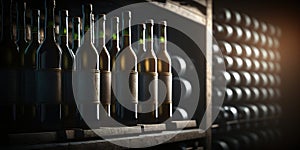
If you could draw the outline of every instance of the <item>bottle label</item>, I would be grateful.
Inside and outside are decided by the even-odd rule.
[[[71,70],[63,70],[62,73],[62,99],[64,103],[69,104],[73,104],[75,103],[73,91],[72,79],[72,75],[73,71]]]
[[[6,69],[0,69],[0,82],[1,84],[0,88],[1,92],[0,94],[1,104],[9,104],[17,102],[18,88],[19,72],[16,70],[10,69],[12,70]]]
[[[111,72],[109,71],[101,71],[100,74],[100,100],[102,104],[111,104],[111,81],[112,77],[111,76]]]
[[[24,103],[30,104],[34,104],[36,102],[35,100],[35,96],[36,92],[35,94],[36,87],[35,89],[36,83],[36,77],[35,70],[31,69],[28,69],[24,70],[22,77],[23,75],[23,81],[24,85],[22,91],[23,89],[24,95]]]
[[[123,72],[120,71],[115,73],[115,78],[116,84],[114,89],[113,89],[116,94],[116,97],[120,103],[124,105],[128,104],[129,105],[138,103],[137,93],[138,89],[138,73],[134,71],[131,71],[130,73],[123,71],[125,72]]]
[[[98,70],[92,69],[94,70],[83,70],[75,71],[73,78],[75,82],[72,83],[74,83],[73,87],[75,88],[74,91],[75,96],[77,103],[82,104],[93,104],[91,103],[99,104],[100,102],[100,71]]]
[[[159,89],[158,91],[159,103],[170,104],[172,103],[172,73],[168,72],[161,72],[163,73],[159,73],[158,78],[159,80],[163,82],[163,83],[161,86],[159,83],[158,89]],[[164,90],[159,90],[161,89],[166,89]]]
[[[139,91],[138,98],[139,96],[139,101],[143,102],[147,101],[151,103],[152,104],[157,104],[158,102],[158,74],[155,72],[139,72],[139,81],[138,85],[139,87]]]
[[[61,69],[48,69],[46,70],[37,70],[36,73],[36,97],[37,103],[42,104],[57,104],[61,103]]]

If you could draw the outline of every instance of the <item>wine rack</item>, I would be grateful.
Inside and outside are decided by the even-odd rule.
[[[281,80],[280,76],[281,70],[280,62],[281,58],[279,53],[281,32],[280,28],[251,16],[243,12],[237,11],[230,9],[219,7],[214,15],[214,34],[217,41],[214,52],[220,52],[224,55],[223,59],[227,70],[223,74],[226,81],[226,91],[224,103],[216,120],[213,126],[213,142],[212,147],[219,150],[236,149],[264,149],[275,148],[276,144],[272,144],[280,141],[282,132],[279,127],[279,123],[282,112],[282,107],[280,104],[281,94],[280,90]],[[217,55],[212,57],[218,57]]]
[[[179,45],[176,45],[184,50],[192,59],[197,71],[200,82],[200,98],[195,100],[198,104],[195,115],[187,110],[187,114],[193,119],[189,120],[177,120],[167,123],[137,124],[126,127],[111,127],[107,126],[92,130],[80,128],[62,129],[50,129],[31,132],[16,132],[8,134],[4,133],[5,140],[1,141],[0,148],[27,149],[95,149],[100,148],[123,149],[123,147],[112,144],[111,141],[118,143],[129,143],[129,146],[136,147],[150,146],[158,141],[169,138],[171,139],[166,142],[153,148],[171,147],[180,148],[211,149],[211,130],[210,126],[211,118],[211,108],[210,104],[212,100],[212,86],[211,82],[212,78],[212,69],[209,63],[212,59],[212,39],[211,35],[212,31],[212,0],[175,1],[146,0],[142,2],[148,2],[150,7],[161,10],[159,13],[175,16],[176,19],[169,20],[168,24],[181,24],[187,22],[191,23],[191,28],[186,33],[199,40],[194,43],[189,43],[190,41],[186,39],[182,33],[174,32],[175,30],[171,28],[168,29],[168,40]],[[55,12],[55,35],[58,40],[61,33],[56,32],[59,28],[59,14],[68,13],[69,17],[82,16],[81,11],[81,1],[73,1],[57,2],[58,10],[68,9],[68,12]],[[130,2],[117,0],[113,1],[106,0],[104,1],[92,1],[94,8],[97,13],[107,13],[120,7],[136,3],[142,1],[132,1]],[[41,29],[39,32],[41,41],[45,39],[48,33],[44,33],[45,15],[41,9],[40,20]],[[41,1],[27,2],[33,8],[41,8]],[[25,19],[27,23],[26,28],[30,27],[30,15],[27,11]],[[205,126],[209,130],[203,130],[199,128],[202,118],[204,118]],[[131,38],[136,39],[137,29],[133,28],[134,33]],[[173,84],[173,89],[180,86],[180,79],[177,84]],[[32,40],[27,32],[26,40]],[[93,132],[99,133],[104,136],[101,138]],[[183,91],[175,91],[173,95],[175,98],[177,93]],[[206,51],[202,54],[198,47]],[[170,52],[171,57],[177,54]],[[18,29],[14,26],[14,34]],[[178,101],[173,101],[174,105],[178,104]],[[133,11],[132,18],[135,18],[135,14]],[[79,21],[74,18],[74,22]],[[69,32],[73,30],[70,27]],[[151,18],[151,13],[148,17]]]

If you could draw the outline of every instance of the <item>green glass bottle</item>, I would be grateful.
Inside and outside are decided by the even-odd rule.
[[[29,44],[26,38],[25,18],[26,12],[26,2],[25,4],[23,0],[18,0],[17,3],[17,39],[16,44],[17,44],[19,48],[20,62],[20,67],[23,68],[24,66],[24,59],[25,51]]]
[[[72,20],[72,26],[73,24],[72,33],[72,49],[74,54],[75,54],[77,50],[80,45],[81,29],[81,24],[80,17],[73,17]]]
[[[165,86],[166,90],[166,91],[161,90],[159,89],[164,88],[159,86],[158,95],[159,99],[158,100],[161,105],[159,107],[159,121],[162,122],[171,117],[172,117],[172,80],[171,63],[171,59],[169,54],[167,50],[167,23],[166,21],[162,21],[159,25],[159,35],[160,43],[159,41],[160,49],[156,55],[157,57],[157,63],[158,79],[164,83],[165,84],[160,86]]]
[[[146,24],[145,41],[145,51],[142,55],[140,61],[138,65],[139,79],[139,107],[141,114],[140,112],[139,119],[140,123],[156,123],[158,118],[158,98],[157,100],[158,85],[157,62],[157,58],[154,51],[154,44],[153,31],[154,21],[151,19],[146,21],[145,26]]]
[[[27,125],[29,130],[34,130],[37,123],[35,122],[37,118],[36,113],[36,99],[35,94],[36,76],[35,72],[37,63],[36,62],[37,49],[39,48],[40,44],[40,10],[36,9],[32,9],[34,10],[31,10],[31,41],[29,42],[29,46],[26,48],[24,58],[24,83],[22,87],[24,91],[23,104],[24,102],[24,113],[25,115],[23,121]]]
[[[42,130],[48,130],[59,129],[61,125],[61,101],[62,103],[61,94],[61,61],[62,51],[60,46],[56,43],[55,34],[55,0],[45,0],[45,38],[43,42],[37,51],[37,57],[36,88],[36,99],[37,103],[38,115]]]
[[[14,131],[16,125],[17,112],[16,112],[19,102],[18,91],[19,85],[18,80],[19,82],[19,55],[18,51],[19,49],[14,40],[12,35],[13,31],[12,26],[12,17],[11,13],[12,5],[12,0],[1,0],[2,28],[0,43],[0,49],[1,53],[0,58],[0,84],[1,82],[0,91],[1,91],[0,96],[1,101],[0,104],[0,117],[4,119],[2,126],[6,129],[12,129],[8,131]]]
[[[73,65],[74,63],[75,56],[73,52],[69,47],[68,40],[68,10],[60,10],[59,13],[60,20],[59,29],[59,42],[58,42],[62,50],[62,62],[61,66],[62,70],[62,99],[63,103],[62,112],[62,117],[63,123],[65,128],[70,128],[75,126],[77,105],[76,107],[73,91],[72,82]]]

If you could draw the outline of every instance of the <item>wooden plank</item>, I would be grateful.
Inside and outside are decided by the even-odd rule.
[[[158,6],[176,14],[177,15],[184,17],[200,24],[205,25],[206,23],[206,18],[204,14],[196,8],[188,6],[180,5],[180,3],[172,1],[168,1],[165,3],[151,1],[150,3],[154,5]]]
[[[138,124],[138,126],[141,126],[142,131],[145,132],[158,132],[165,131],[166,129],[166,124]]]
[[[21,145],[35,144],[39,144],[53,142],[57,142],[57,133],[55,132],[41,132],[39,133],[23,133],[13,134],[9,134],[8,137],[9,144],[13,145],[14,144]]]
[[[33,145],[25,146],[18,146],[6,147],[6,149],[10,148],[11,149],[49,149],[47,150],[56,149],[69,149],[73,150],[86,149],[101,149],[105,148],[114,149],[120,149],[124,148],[111,143],[112,142],[114,143],[123,145],[123,144],[127,145],[131,147],[142,147],[157,143],[159,141],[163,141],[166,139],[171,139],[166,142],[166,143],[170,143],[183,141],[203,138],[206,137],[206,132],[202,130],[198,129],[188,129],[190,130],[170,131],[164,131],[160,133],[143,134],[139,135],[124,137],[112,138],[104,140],[91,140],[87,141],[71,142],[60,143],[42,144]],[[0,147],[1,149],[4,147]]]
[[[212,85],[212,53],[213,37],[212,33],[213,33],[212,29],[213,21],[213,6],[212,1],[214,0],[206,0],[206,58],[207,62],[206,67],[206,113],[204,118],[206,118],[206,126],[205,130],[208,126],[207,132],[206,143],[206,149],[210,150],[211,149],[212,141],[212,133],[211,128],[212,127],[208,127],[212,125],[212,101]]]
[[[196,120],[184,120],[180,121],[173,121],[167,124],[167,129],[170,130],[183,129],[192,128],[196,128],[197,126]]]

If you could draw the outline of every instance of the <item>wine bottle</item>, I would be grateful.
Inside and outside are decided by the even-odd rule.
[[[77,50],[80,46],[81,30],[81,22],[80,17],[73,17],[72,20],[72,27],[73,25],[72,32],[72,39],[73,39],[72,44],[72,48],[74,55],[77,51]]]
[[[4,129],[11,129],[14,131],[16,123],[17,114],[16,109],[19,103],[18,91],[19,85],[19,73],[18,69],[19,65],[19,55],[18,51],[19,49],[14,40],[12,34],[13,32],[11,20],[12,16],[11,14],[12,4],[12,0],[2,0],[1,3],[2,8],[1,9],[2,28],[0,44],[1,55],[0,56],[0,78],[1,86],[0,91],[1,89],[0,100],[1,98],[0,107],[0,114],[4,121],[5,120],[1,127],[4,126]]]
[[[131,11],[127,11],[122,13],[122,46],[120,51],[118,52],[115,67],[116,65],[116,90],[118,103],[117,113],[118,117],[122,123],[129,124],[136,124],[137,119],[138,91],[138,83],[137,62],[137,58],[135,53],[132,48],[131,43]]]
[[[24,58],[25,50],[27,47],[29,43],[28,42],[26,39],[25,19],[26,11],[26,3],[22,0],[18,0],[17,3],[17,34],[17,39],[16,44],[17,44],[19,48],[20,62],[20,67],[23,68],[24,66]],[[21,96],[23,97],[24,95],[22,94]],[[23,91],[22,93],[24,93]]]
[[[250,46],[243,44],[241,45],[242,49],[242,54],[243,52],[242,56],[244,57],[248,57],[249,59],[252,55],[252,51],[250,47]]]
[[[251,84],[251,78],[252,80],[251,75],[249,72],[245,71],[240,71],[239,73],[241,77],[241,84],[246,86],[250,86]]]
[[[261,83],[260,79],[261,79],[258,73],[254,72],[249,73],[251,74],[251,83],[252,81],[251,85],[256,86],[257,86]]]
[[[257,18],[252,17],[251,19],[251,23],[250,28],[256,31],[258,31],[258,30],[260,26],[260,24],[258,20],[257,19]]]
[[[36,96],[35,98],[36,92],[35,94],[36,88],[36,76],[35,71],[37,67],[36,59],[37,54],[37,50],[41,44],[40,41],[40,10],[36,9],[32,9],[34,10],[31,10],[31,40],[28,47],[26,48],[24,58],[24,83],[22,87],[24,91],[23,104],[24,102],[24,113],[25,115],[23,120],[24,124],[28,125],[29,130],[34,130],[35,126],[35,125],[39,124],[35,121],[37,121],[36,110]]]
[[[161,104],[159,107],[159,114],[160,122],[164,121],[169,118],[172,117],[172,76],[171,65],[172,65],[170,56],[167,50],[167,23],[166,21],[162,21],[159,25],[159,27],[160,49],[156,56],[157,56],[157,62],[158,80],[163,81],[164,85],[159,85],[158,88],[158,98],[159,104]],[[165,92],[163,92],[162,88],[166,88]]]
[[[236,108],[232,106],[228,105],[229,106],[225,105],[227,106],[223,106],[224,110],[228,113],[229,116],[227,121],[231,121],[239,119],[238,118],[238,112]]]
[[[144,24],[139,24],[138,27],[138,51],[136,55],[137,55],[138,64],[140,61],[142,60],[140,60],[143,54],[143,52],[144,54],[146,49],[145,46],[145,33],[146,25]]]
[[[234,63],[234,61],[232,57],[228,56],[224,56],[224,60],[226,68],[229,69],[233,69]]]
[[[251,18],[246,14],[242,13],[241,16],[242,20],[241,18],[241,26],[245,26],[243,27],[248,28],[251,26]]]
[[[242,93],[242,100],[245,101],[250,101],[251,99],[251,90],[247,87],[241,87]]]
[[[73,52],[69,47],[68,40],[68,20],[69,22],[68,15],[68,10],[60,10],[59,13],[60,24],[59,25],[59,37],[58,42],[62,50],[62,62],[61,66],[62,70],[62,83],[61,81],[62,87],[62,99],[63,103],[62,112],[62,119],[64,123],[64,127],[66,128],[70,128],[75,126],[77,106],[76,106],[73,92],[72,81],[73,66],[74,64],[75,56]]]
[[[45,0],[45,29],[44,27],[45,33],[45,37],[44,41],[40,46],[37,51],[37,60],[36,89],[36,96],[38,113],[39,121],[41,125],[41,128],[47,130],[56,129],[60,128],[61,114],[61,101],[62,103],[61,94],[61,59],[62,51],[60,46],[56,42],[54,30],[55,28],[55,21],[54,17],[55,11],[55,0]]]
[[[145,45],[146,49],[145,53],[141,56],[141,61],[138,65],[139,79],[139,92],[139,104],[141,113],[140,114],[139,118],[142,124],[143,123],[154,123],[157,121],[158,117],[158,85],[157,62],[157,58],[154,52],[153,46],[154,40],[153,35],[153,31],[154,21],[151,19],[146,21],[145,25],[146,25]],[[162,73],[163,70],[162,65],[160,68]],[[167,67],[168,71],[169,71],[170,67]]]
[[[256,59],[252,59],[252,65],[253,63],[252,68],[251,70],[254,71],[259,71],[261,68],[261,63]]]
[[[252,63],[251,59],[247,58],[243,57],[245,58],[242,58],[244,66],[243,64],[243,70],[248,71],[250,71],[252,67]]]
[[[75,92],[77,104],[79,110],[81,115],[81,125],[83,128],[87,128],[85,122],[88,122],[88,126],[91,128],[95,128],[99,127],[99,115],[100,93],[100,82],[99,59],[99,55],[93,43],[93,18],[92,13],[93,9],[92,4],[83,4],[82,7],[83,31],[82,35],[84,35],[83,40],[81,45],[78,49],[76,53],[75,60]]]
[[[267,26],[268,30],[267,33],[269,34],[267,35],[274,36],[275,36],[276,32],[276,30],[275,26],[269,23],[268,25],[267,23],[268,28]]]
[[[111,117],[115,118],[113,119],[118,119],[117,112],[117,108],[115,108],[119,105],[117,102],[115,90],[117,88],[116,85],[116,67],[115,65],[116,61],[116,57],[120,50],[119,39],[119,17],[115,17],[111,18],[111,35],[109,52],[110,54],[110,66],[112,74],[112,79],[111,98]]]
[[[100,81],[100,99],[101,103],[104,108],[104,109],[105,110],[100,112],[100,117],[107,118],[105,117],[110,116],[111,98],[111,64],[110,55],[106,47],[105,36],[105,29],[106,15],[104,14],[100,14],[96,16],[96,29],[95,36],[96,34],[95,41],[95,46],[98,51],[99,55],[99,59]]]
[[[231,75],[231,80],[230,85],[232,85],[237,86],[241,84],[241,77],[239,73],[235,71],[229,71],[230,77]]]
[[[231,43],[232,51],[234,56],[236,56],[241,57],[242,55],[243,50],[242,49],[241,45],[240,45],[236,43]]]
[[[232,19],[233,18],[229,9],[224,8],[224,9],[219,10],[214,17],[215,20],[222,23],[229,23]]]
[[[222,54],[230,56],[231,54],[232,56],[232,48],[231,44],[225,41],[220,41],[218,42],[220,47],[220,48],[222,52]]]

